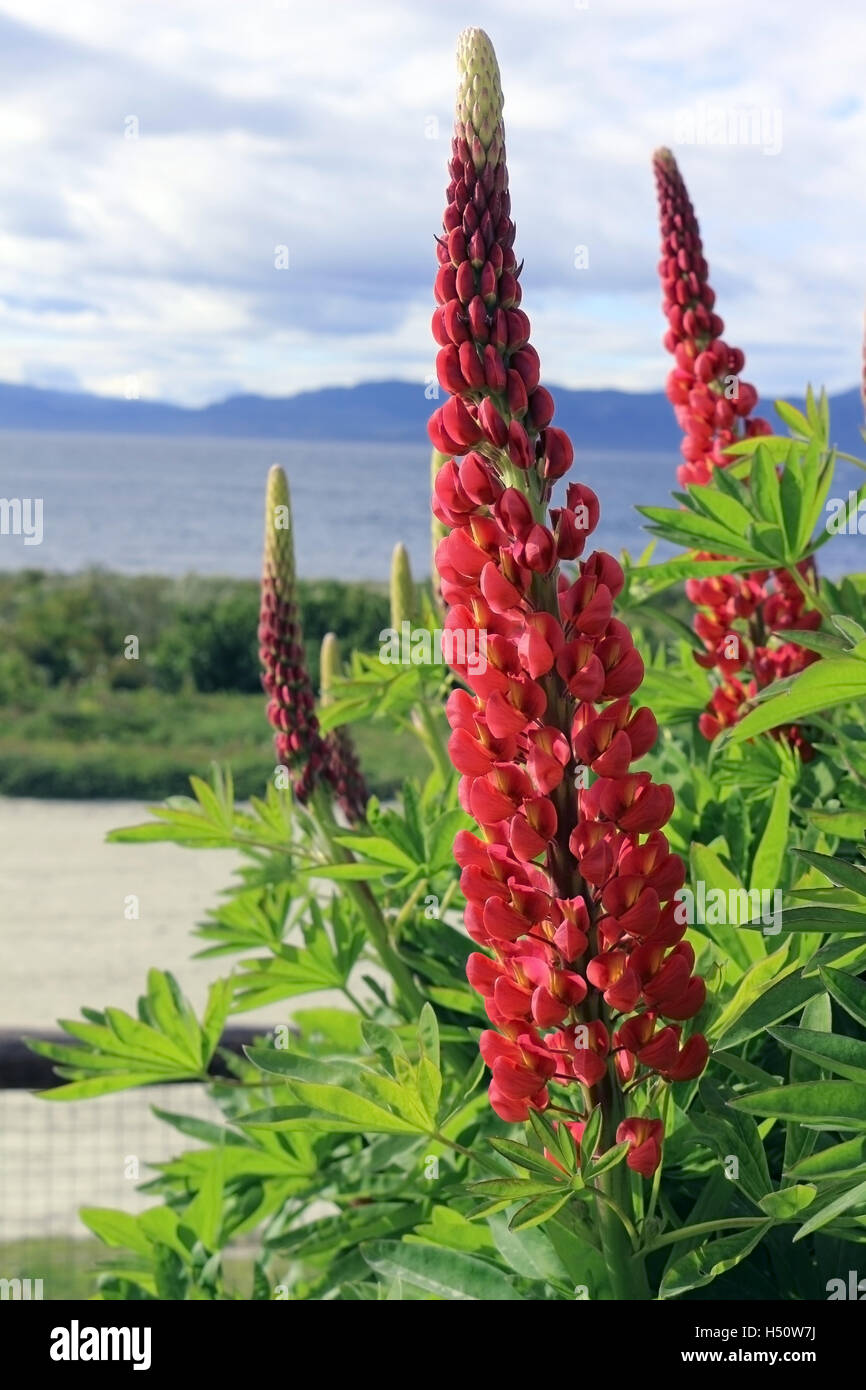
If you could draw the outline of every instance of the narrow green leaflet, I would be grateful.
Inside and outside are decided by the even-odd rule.
[[[866,1083],[866,1042],[833,1033],[816,1032],[800,1027],[780,1027],[768,1029],[769,1034],[790,1050],[836,1074],[851,1080]]]
[[[795,1242],[799,1241],[832,1221],[845,1211],[849,1211],[853,1207],[866,1207],[866,1181],[862,1181],[831,1200],[805,1222],[794,1237]]]
[[[827,658],[805,668],[794,680],[785,693],[765,700],[749,713],[726,734],[732,743],[740,743],[781,725],[796,722],[833,707],[866,697],[866,661],[853,657]]]
[[[818,1132],[794,1121],[789,1121],[786,1126],[786,1133],[783,1168],[786,1175],[803,1159],[812,1152],[818,1140]],[[832,1008],[830,999],[825,991],[811,998],[806,1004],[799,1021],[800,1029],[823,1036],[831,1035],[832,1029]],[[821,1067],[798,1052],[791,1050],[787,1077],[791,1084],[819,1079],[822,1074]],[[775,1036],[780,1032],[784,1034],[790,1030],[778,1029]]]
[[[859,867],[837,857],[811,851],[798,847],[794,852],[813,867],[817,869],[839,887],[848,889],[866,900],[866,867]]]
[[[788,1120],[795,1120],[821,1128],[838,1129],[866,1130],[866,1084],[845,1080],[823,1080],[816,1082],[807,1082],[741,1095],[728,1102],[731,1107],[748,1113]]]
[[[853,1018],[862,1026],[866,1027],[866,983],[854,976],[829,968],[820,968],[819,973],[827,989],[833,998]]]
[[[752,863],[750,886],[751,890],[768,891],[776,889],[782,880],[782,872],[787,846],[790,813],[791,787],[789,782],[782,779],[777,784],[767,822]]]
[[[530,1228],[518,1232],[510,1229],[506,1217],[501,1214],[488,1217],[488,1225],[497,1249],[508,1267],[521,1276],[533,1280],[568,1280],[568,1273],[546,1233],[537,1228]]]
[[[440,1299],[448,1301],[522,1301],[513,1283],[501,1270],[479,1258],[464,1253],[421,1244],[407,1244],[402,1242],[377,1240],[361,1245],[361,1254],[369,1267],[386,1280],[400,1279]]]
[[[788,1017],[824,988],[817,975],[807,978],[795,974],[787,976],[769,988],[747,1008],[728,1030],[716,1038],[717,1043],[723,1043],[726,1050],[734,1049],[747,1040]]]
[[[814,1202],[817,1195],[817,1188],[810,1184],[799,1184],[768,1193],[760,1200],[759,1206],[775,1221],[785,1221],[796,1217]]]
[[[797,1180],[804,1179],[809,1180],[834,1179],[858,1173],[866,1173],[866,1136],[853,1138],[811,1154],[798,1162],[790,1168],[787,1175]]]
[[[680,1257],[666,1271],[658,1294],[661,1299],[674,1298],[690,1290],[707,1285],[720,1275],[735,1267],[755,1249],[771,1226],[773,1221],[769,1220],[758,1225],[708,1242]]]

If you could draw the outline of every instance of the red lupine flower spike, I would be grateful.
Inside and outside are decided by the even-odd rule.
[[[479,825],[480,836],[462,832],[455,840],[469,936],[486,951],[471,955],[467,978],[484,999],[493,1029],[482,1036],[481,1050],[492,1071],[490,1102],[503,1120],[519,1120],[562,1099],[573,1113],[576,1099],[560,1088],[583,1088],[582,1106],[601,1104],[600,1082],[629,1079],[621,1060],[641,1053],[640,1064],[664,1076],[696,1075],[706,1060],[707,1046],[699,1033],[680,1048],[681,1021],[697,1014],[705,996],[671,909],[685,872],[660,831],[674,809],[672,792],[632,766],[653,744],[658,729],[650,711],[631,706],[644,669],[627,627],[613,616],[613,604],[625,581],[616,560],[599,552],[580,559],[599,518],[598,498],[582,483],[568,485],[565,506],[548,511],[552,482],[569,471],[575,454],[567,434],[552,425],[553,399],[540,383],[540,365],[521,300],[509,198],[499,73],[491,43],[481,30],[467,30],[460,38],[457,113],[437,278],[434,335],[442,348],[439,379],[452,396],[435,413],[429,430],[435,446],[449,451],[434,483],[434,513],[449,530],[435,555],[450,627],[485,639],[486,667],[457,670],[472,692],[456,691],[447,702],[451,757],[461,775],[459,800]],[[649,1174],[661,1158],[661,1122],[636,1120],[631,1167]],[[579,558],[577,579],[567,580],[559,564]],[[613,1050],[614,1030],[626,1034]]]
[[[276,465],[269,470],[266,495],[264,550],[260,616],[258,631],[263,686],[269,698],[267,716],[275,731],[275,746],[279,762],[289,769],[295,794],[301,802],[308,800],[316,784],[326,775],[331,757],[319,730],[312,685],[306,665],[295,591],[295,566],[290,498],[286,474]]]
[[[684,460],[676,472],[680,484],[707,484],[714,470],[731,462],[725,450],[739,438],[773,433],[768,421],[751,415],[759,399],[754,387],[740,379],[746,358],[740,349],[730,347],[722,338],[724,323],[715,311],[698,223],[682,176],[670,149],[659,149],[652,158],[660,211],[661,251],[659,270],[663,291],[663,307],[668,323],[663,343],[676,360],[665,387],[684,435],[681,450]],[[742,580],[732,575],[688,582],[687,595],[700,608],[693,625],[706,650],[695,659],[707,669],[718,669],[722,680],[698,726],[709,739],[740,718],[749,700],[771,681],[796,673],[816,657],[793,643],[766,645],[768,638],[787,628],[818,627],[821,613],[809,608],[798,584],[786,570]],[[808,758],[813,752],[795,729],[786,729],[785,736]],[[736,621],[749,621],[749,637],[731,630]],[[817,584],[813,561],[801,569]],[[753,678],[745,685],[734,677],[744,670]]]
[[[369,795],[352,738],[345,726],[341,726],[327,733],[325,742],[328,753],[327,774],[344,814],[351,824],[355,824],[363,819]],[[322,708],[334,700],[333,685],[341,672],[339,644],[335,634],[327,633],[323,639],[320,654],[320,683]]]

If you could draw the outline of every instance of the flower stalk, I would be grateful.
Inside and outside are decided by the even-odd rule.
[[[667,327],[663,342],[676,361],[665,386],[683,435],[678,480],[683,485],[707,485],[714,471],[732,463],[726,450],[740,439],[772,434],[770,423],[753,414],[759,400],[755,387],[741,379],[746,355],[723,340],[724,323],[717,313],[698,223],[682,176],[670,149],[659,149],[653,160],[660,212],[661,254],[659,265]],[[816,659],[814,654],[780,636],[788,629],[814,630],[822,619],[813,593],[818,584],[813,560],[801,563],[798,573],[779,570],[689,580],[685,592],[698,609],[693,626],[705,649],[695,657],[702,667],[718,671],[721,680],[698,724],[708,740],[739,719],[758,692],[774,681],[794,674]],[[814,752],[795,725],[785,730],[786,739],[808,760]],[[734,623],[746,624],[747,635],[734,630]]]
[[[459,798],[479,832],[460,832],[455,843],[469,935],[481,949],[469,958],[467,978],[484,999],[492,1026],[481,1038],[481,1051],[491,1070],[490,1101],[502,1119],[515,1122],[553,1106],[579,1113],[583,1123],[601,1105],[603,1148],[628,1140],[627,1167],[612,1168],[608,1183],[632,1210],[628,1168],[648,1178],[661,1160],[661,1122],[642,1113],[646,1100],[626,1098],[622,1089],[641,1066],[670,1081],[696,1077],[707,1063],[708,1047],[701,1033],[683,1038],[683,1025],[700,1011],[706,995],[673,900],[686,875],[662,831],[673,809],[673,791],[633,767],[654,744],[658,729],[651,711],[631,704],[643,677],[643,662],[613,606],[624,580],[618,561],[603,552],[583,553],[599,518],[598,498],[584,483],[569,482],[563,506],[550,508],[553,483],[570,472],[574,450],[566,433],[552,424],[555,401],[540,381],[540,363],[522,307],[506,168],[501,85],[493,47],[483,30],[470,29],[459,39],[457,110],[436,281],[433,323],[439,383],[450,395],[428,424],[432,443],[446,458],[435,479],[433,513],[448,531],[435,553],[449,629],[483,640],[487,664],[483,673],[454,658],[453,667],[463,684],[447,700],[450,758],[460,775]],[[616,1230],[628,1237],[612,1206],[598,1218],[612,1268],[630,1268]],[[624,1273],[618,1296],[644,1296]],[[576,577],[562,567],[578,561]]]

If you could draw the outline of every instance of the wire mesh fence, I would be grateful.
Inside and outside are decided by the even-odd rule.
[[[58,1083],[49,1063],[26,1051],[18,1038],[0,1035],[0,1298],[39,1297],[46,1299],[88,1298],[95,1290],[97,1268],[109,1258],[105,1246],[92,1237],[78,1216],[81,1207],[109,1207],[135,1214],[153,1203],[154,1196],[138,1192],[139,1185],[155,1175],[152,1165],[200,1145],[156,1119],[152,1107],[212,1120],[219,1118],[218,1109],[200,1083],[157,1085],[81,1101],[49,1103],[32,1092]],[[234,1031],[222,1043],[236,1052],[248,1036]]]

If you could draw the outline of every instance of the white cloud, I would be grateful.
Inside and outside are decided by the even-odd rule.
[[[397,376],[423,380],[434,355],[429,333],[434,234],[441,215],[454,80],[453,43],[468,14],[461,0],[420,8],[405,0],[304,4],[297,0],[117,0],[0,0],[0,377],[7,380],[77,380],[86,389],[121,393],[134,373],[149,396],[198,403],[237,390],[276,394],[322,384]],[[649,158],[656,143],[674,143],[685,110],[760,111],[781,122],[779,153],[727,144],[675,145],[699,215],[727,334],[747,351],[749,375],[763,393],[798,390],[807,378],[843,387],[858,378],[866,261],[861,189],[866,187],[866,118],[856,65],[847,61],[866,41],[866,15],[837,0],[761,11],[751,0],[729,0],[721,10],[684,0],[590,0],[586,10],[564,0],[478,0],[469,19],[488,27],[502,66],[518,253],[526,258],[525,297],[548,381],[655,389],[667,371],[655,273],[658,238]],[[274,269],[274,247],[289,246],[290,269]],[[589,269],[573,268],[577,244],[589,247]],[[139,119],[139,140],[124,139],[130,115]],[[430,116],[439,121],[438,138],[428,139]]]

